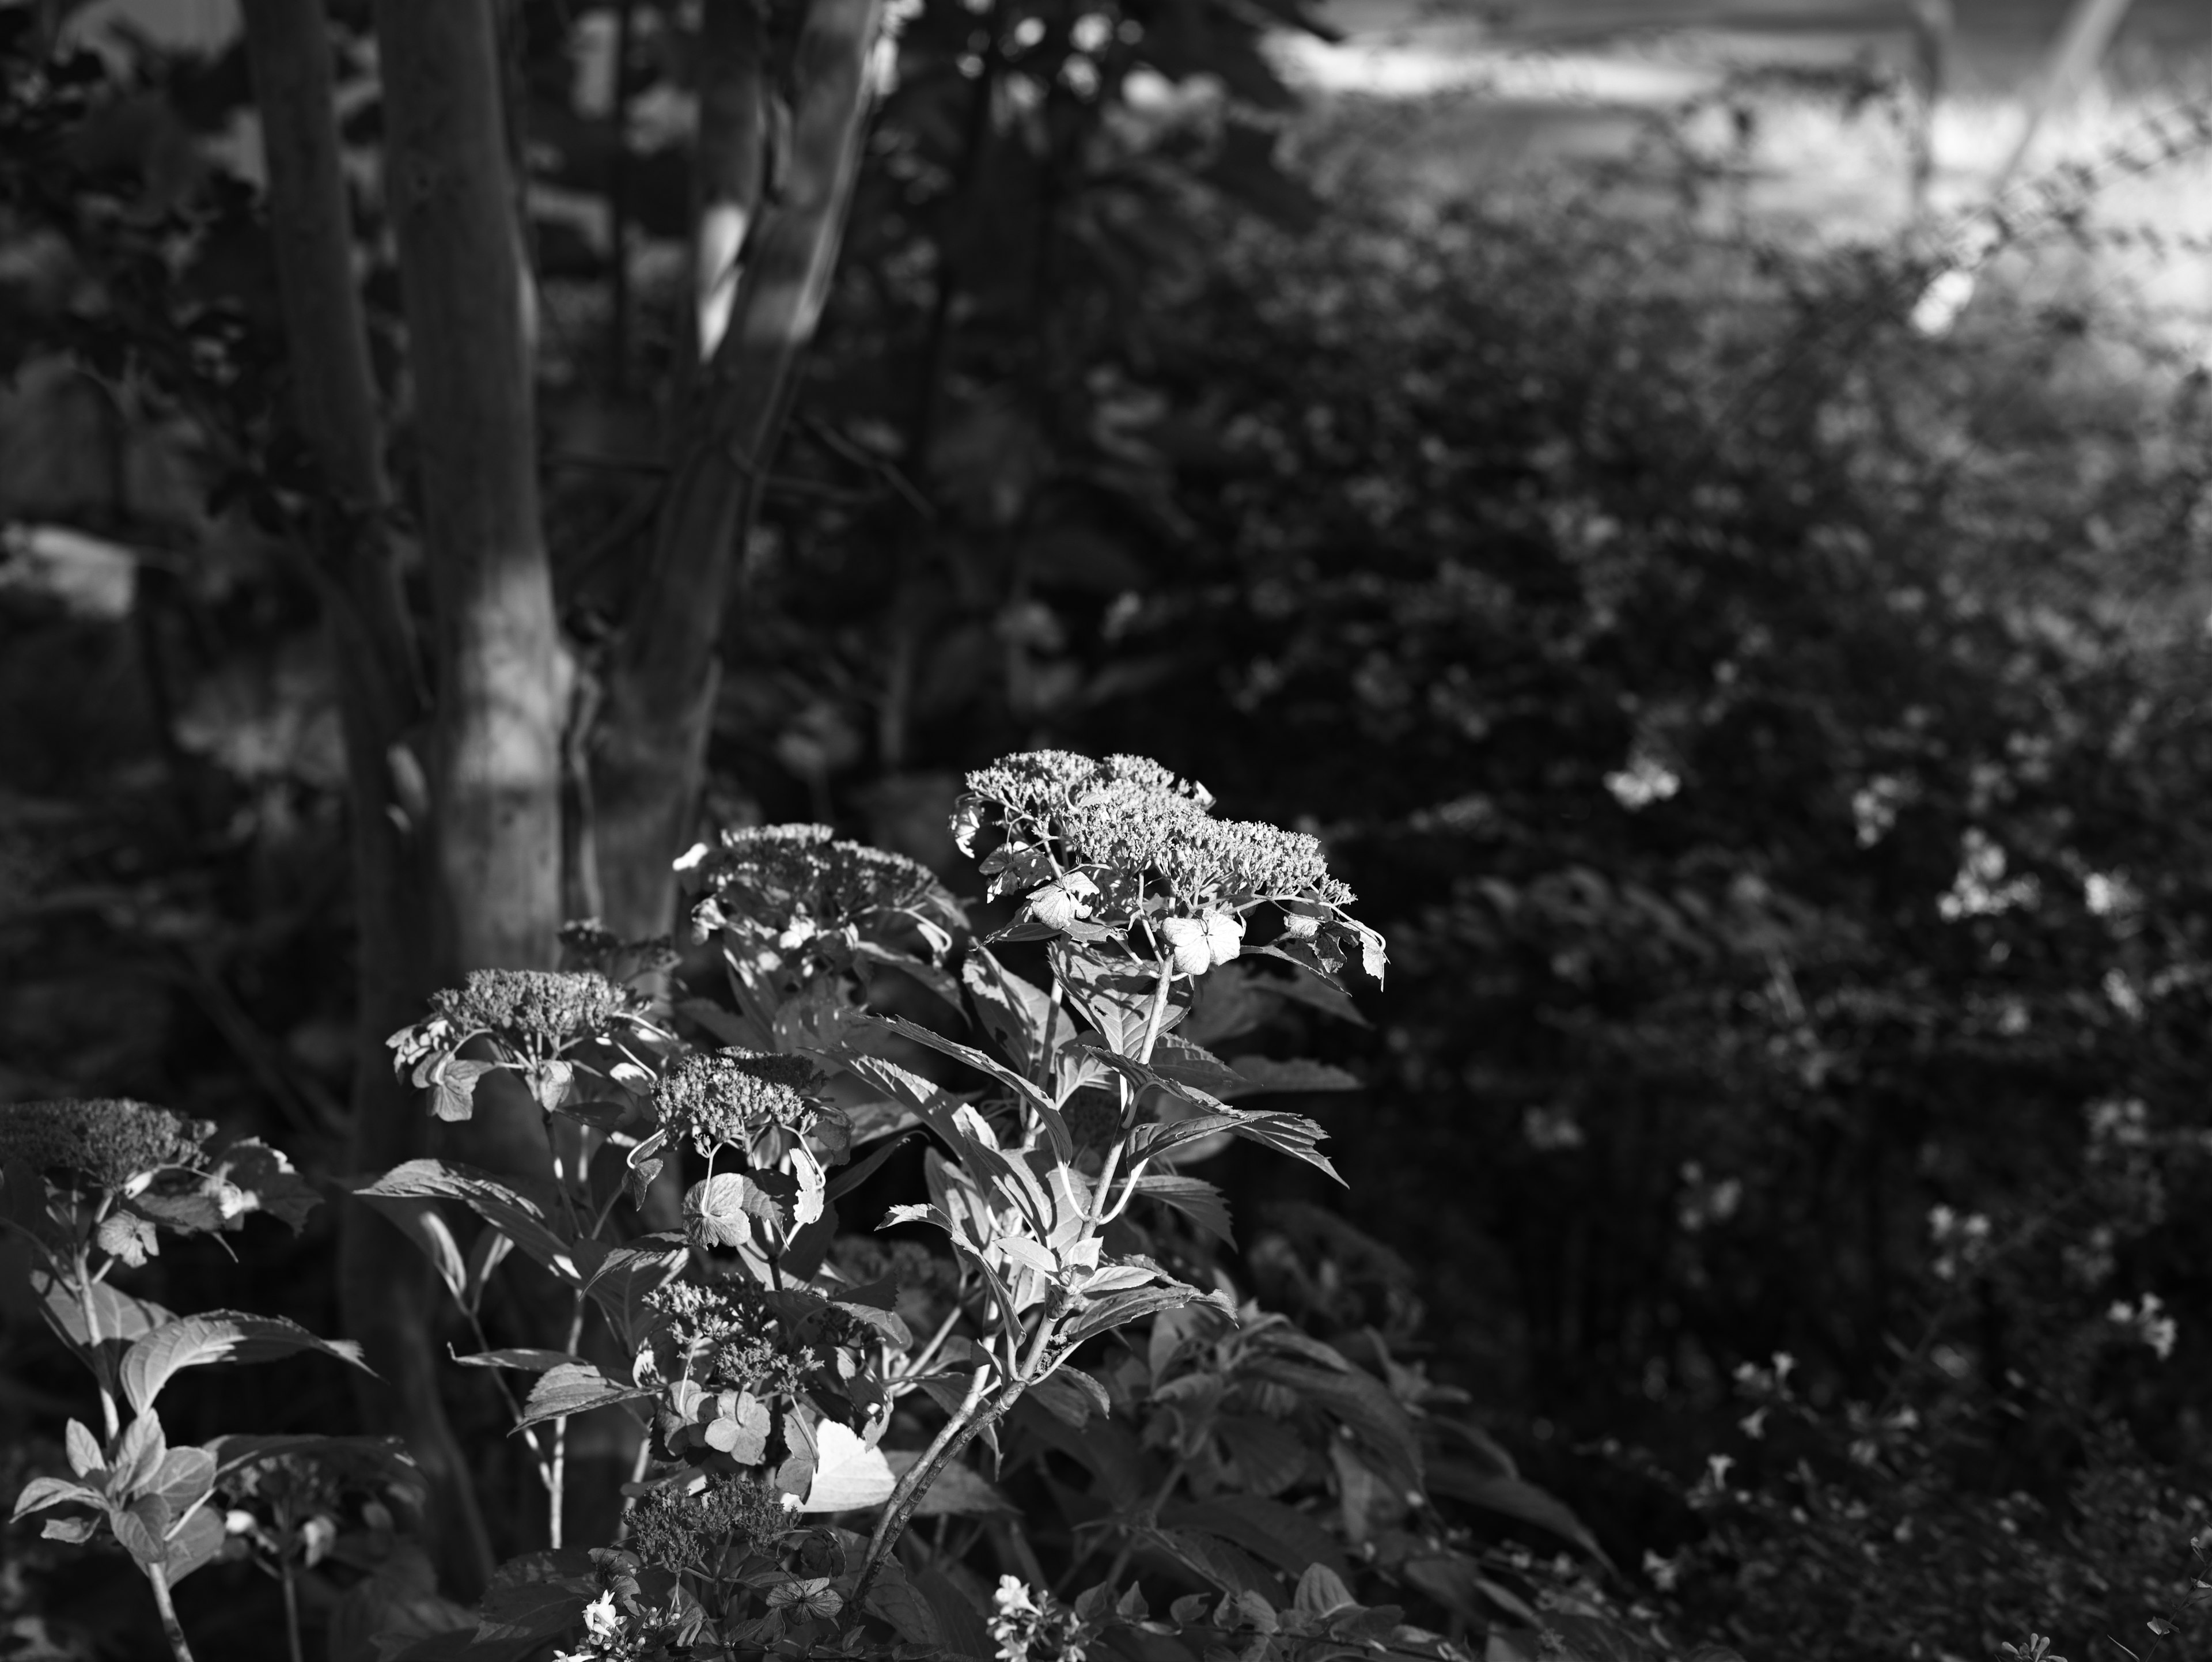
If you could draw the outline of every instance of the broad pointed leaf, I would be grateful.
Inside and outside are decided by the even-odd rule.
[[[135,1342],[125,1356],[119,1372],[121,1387],[135,1409],[143,1414],[149,1408],[167,1380],[181,1369],[217,1362],[258,1363],[295,1354],[317,1352],[370,1372],[356,1342],[324,1340],[287,1319],[235,1312],[215,1312],[172,1321]]]

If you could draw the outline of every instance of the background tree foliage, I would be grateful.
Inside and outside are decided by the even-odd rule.
[[[1612,1550],[1747,1641],[1841,1656],[1975,1654],[2033,1626],[2081,1651],[2181,1577],[2201,1458],[2203,941],[2203,382],[2112,311],[1992,299],[1942,344],[1905,326],[1924,271],[1905,251],[1820,258],[1652,227],[1601,190],[1429,212],[1395,208],[1360,125],[1297,128],[1261,37],[1316,20],[1218,0],[893,7],[882,47],[866,8],[332,6],[326,98],[312,8],[256,0],[254,53],[50,55],[39,8],[6,9],[7,363],[0,801],[0,1087],[11,1096],[132,1092],[283,1138],[308,1170],[358,1172],[416,1152],[381,1041],[462,968],[550,961],[564,916],[647,934],[672,922],[665,861],[708,823],[819,817],[951,870],[944,819],[960,770],[1033,742],[1155,754],[1248,814],[1314,821],[1405,968],[1358,1028],[1318,1030],[1372,1089],[1357,1109],[1317,1099],[1372,1244],[1346,1238],[1293,1180],[1221,1157],[1239,1204],[1278,1208],[1244,1266],[1323,1330],[1423,1345]],[[456,1451],[489,1409],[387,1359],[434,1337],[404,1241],[351,1208],[347,1321],[330,1317],[331,1235],[264,1264],[269,1307],[362,1339],[398,1389],[364,1401],[369,1424],[405,1424],[449,1495],[471,1490]],[[477,194],[455,228],[408,217],[444,199],[386,156],[466,157]],[[235,134],[258,84],[267,130],[293,132],[264,185]],[[443,137],[430,80],[473,67],[471,133]],[[38,1423],[46,1362],[14,1323],[21,1425]],[[488,1113],[469,1154],[492,1166],[524,1157]],[[310,1409],[254,1376],[272,1428]],[[1652,1472],[1591,1453],[1607,1437],[1650,1450]]]

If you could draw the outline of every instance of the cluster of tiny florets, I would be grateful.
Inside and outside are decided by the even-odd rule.
[[[626,1543],[646,1563],[672,1570],[716,1563],[730,1546],[749,1554],[790,1530],[791,1515],[774,1486],[740,1476],[712,1481],[697,1493],[687,1493],[678,1487],[664,1487],[640,1498],[629,1514]]]
[[[817,1068],[804,1057],[732,1048],[687,1054],[664,1075],[654,1089],[654,1106],[662,1129],[672,1137],[688,1135],[700,1154],[710,1155],[720,1147],[738,1148],[757,1169],[776,1166],[799,1141],[817,1145],[817,1154],[842,1160],[849,1143],[849,1124],[842,1111],[820,1102],[816,1094],[823,1081]]]
[[[548,971],[494,969],[471,971],[463,988],[442,989],[431,996],[434,1014],[452,1026],[465,1032],[488,1031],[515,1049],[537,1052],[557,1050],[571,1042],[605,1032],[618,1020],[641,1014],[644,1003],[638,995],[596,971]]]
[[[966,837],[994,818],[1013,845],[1055,844],[1063,863],[1105,874],[1155,874],[1171,895],[1194,904],[1259,898],[1307,899],[1342,907],[1354,899],[1350,888],[1328,875],[1325,852],[1317,838],[1261,823],[1215,819],[1209,792],[1146,758],[1118,755],[1100,762],[1061,751],[1015,755],[970,775],[956,826]]]
[[[205,1165],[205,1141],[215,1132],[212,1123],[188,1121],[166,1109],[131,1099],[54,1100],[0,1106],[0,1162],[20,1162],[42,1171],[61,1169],[81,1175],[104,1189],[123,1189],[135,1178],[165,1169],[197,1169]]]
[[[780,931],[795,916],[805,916],[818,928],[834,928],[872,912],[912,907],[932,897],[939,884],[926,867],[903,856],[835,837],[829,826],[794,824],[726,831],[696,866],[698,875],[722,910]]]
[[[823,1300],[804,1313],[799,1326],[758,1288],[734,1280],[710,1285],[685,1282],[673,1282],[648,1296],[648,1308],[665,1320],[665,1342],[681,1370],[703,1389],[745,1391],[763,1400],[793,1397],[802,1389],[811,1371],[828,1360],[825,1348],[855,1336],[853,1322]]]
[[[994,1594],[988,1629],[995,1645],[998,1662],[1083,1662],[1089,1635],[1074,1613],[1047,1589],[1033,1592],[1019,1577],[1004,1575]]]

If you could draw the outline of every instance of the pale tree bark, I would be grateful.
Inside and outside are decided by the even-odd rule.
[[[811,338],[829,291],[861,155],[868,102],[870,58],[882,24],[882,0],[811,0],[795,49],[792,139],[778,201],[758,210],[766,79],[757,44],[748,52],[743,18],[725,15],[710,26],[716,81],[702,93],[701,272],[720,277],[738,214],[749,214],[741,270],[726,326],[689,391],[671,480],[654,525],[649,563],[610,666],[592,756],[597,858],[608,926],[629,936],[652,934],[670,928],[675,891],[670,863],[691,835],[712,721],[722,621],[787,406],[794,366]],[[717,297],[699,295],[702,332],[720,320]],[[744,0],[712,0],[708,15],[750,9]]]
[[[423,1115],[390,1065],[384,1037],[416,1015],[431,985],[429,934],[422,909],[422,805],[405,786],[412,770],[403,746],[423,709],[415,645],[386,533],[387,489],[381,460],[377,403],[352,264],[353,239],[340,160],[327,22],[321,0],[246,0],[247,41],[269,170],[270,217],[298,417],[326,493],[313,568],[323,597],[347,757],[359,962],[350,1163],[355,1171],[381,1170],[423,1151]],[[404,1436],[432,1488],[430,1548],[458,1589],[483,1583],[491,1559],[470,1468],[444,1412],[428,1318],[438,1291],[416,1250],[388,1223],[356,1202],[340,1215],[340,1302],[346,1334],[362,1342],[379,1377],[362,1385],[364,1415],[374,1429]]]
[[[566,675],[540,520],[536,474],[534,387],[525,274],[501,112],[501,73],[489,0],[380,0],[376,8],[386,129],[386,195],[398,234],[434,615],[436,714],[428,762],[441,957],[452,968],[544,966],[556,959],[560,916],[560,751]]]

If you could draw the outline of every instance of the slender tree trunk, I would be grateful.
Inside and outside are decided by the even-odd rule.
[[[860,159],[868,99],[868,60],[881,27],[882,0],[811,0],[796,49],[792,151],[780,201],[744,240],[744,265],[730,317],[689,395],[680,448],[655,527],[649,564],[606,677],[605,699],[592,748],[595,840],[609,926],[628,935],[650,934],[669,928],[675,890],[670,864],[691,832],[711,725],[722,618],[787,404],[793,367],[811,336],[828,295]],[[725,18],[715,82],[702,96],[702,162],[710,179],[702,207],[702,232],[726,231],[746,201],[757,199],[762,73],[758,51],[745,54],[738,23]]]
[[[351,852],[359,955],[351,1163],[355,1170],[379,1170],[422,1152],[423,1116],[392,1071],[384,1037],[416,1014],[431,984],[420,863],[424,805],[405,786],[413,771],[404,742],[422,710],[416,651],[383,522],[388,500],[379,441],[377,403],[352,265],[352,232],[339,156],[326,17],[320,0],[246,0],[247,40],[270,174],[270,220],[299,420],[321,474],[326,496],[316,564],[337,676],[351,801]],[[437,1292],[413,1246],[368,1208],[355,1203],[340,1215],[340,1301],[346,1333],[361,1341],[381,1379],[363,1385],[369,1424],[405,1438],[433,1488],[429,1544],[455,1591],[473,1591],[489,1573],[489,1551],[470,1470],[441,1406],[429,1320]]]
[[[386,194],[398,233],[434,615],[437,712],[428,770],[434,812],[433,862],[440,907],[441,960],[452,968],[549,965],[556,958],[560,914],[560,752],[566,676],[540,521],[536,476],[534,390],[526,283],[501,111],[501,73],[489,0],[379,0],[377,13],[386,128]]]

